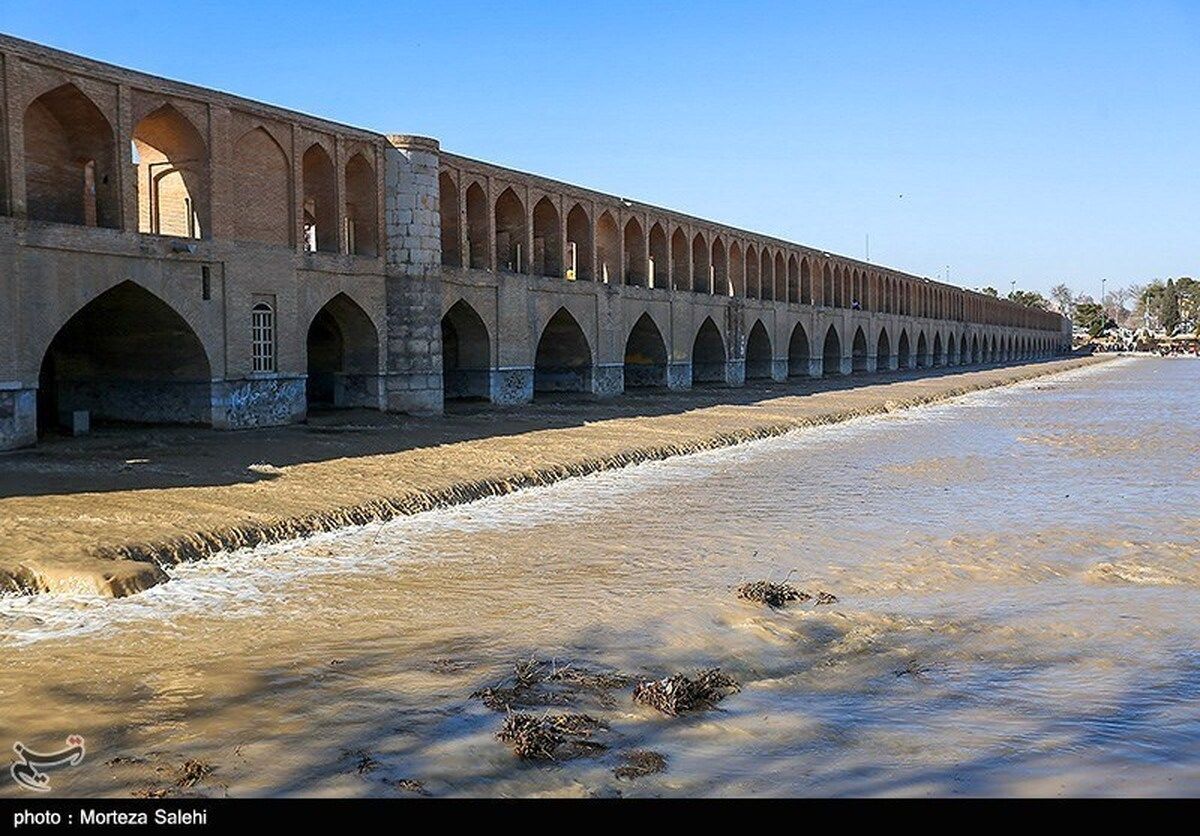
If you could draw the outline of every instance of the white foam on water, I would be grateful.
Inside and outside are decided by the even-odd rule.
[[[583,522],[641,494],[701,480],[730,469],[752,469],[755,462],[805,448],[859,441],[867,434],[895,431],[898,426],[954,421],[965,407],[1011,405],[1014,395],[1035,388],[1051,378],[1039,378],[1003,388],[970,393],[952,401],[801,429],[776,437],[572,478],[560,482],[388,521],[323,533],[304,539],[216,554],[206,559],[167,568],[171,581],[130,597],[115,599],[81,595],[48,594],[0,597],[0,644],[18,646],[88,634],[109,634],[150,621],[161,625],[195,616],[235,619],[255,616],[286,603],[294,583],[305,578],[368,575],[391,571],[400,565],[442,559],[420,545],[427,536],[451,532],[465,535],[538,526],[547,520]],[[1133,358],[1056,374],[1053,381],[1068,382],[1093,376]]]

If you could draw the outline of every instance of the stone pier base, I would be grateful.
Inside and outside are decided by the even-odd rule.
[[[34,444],[37,439],[37,396],[36,389],[23,387],[19,384],[0,384],[0,450],[13,449]]]
[[[268,377],[216,382],[212,384],[212,426],[218,429],[242,429],[283,425],[302,421],[307,411],[305,376],[273,376]]]

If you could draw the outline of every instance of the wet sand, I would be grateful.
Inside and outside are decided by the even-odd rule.
[[[780,435],[795,429],[925,404],[1107,360],[1097,356],[976,370],[943,369],[867,378],[752,384],[743,389],[701,389],[678,393],[635,393],[607,402],[561,399],[513,408],[456,404],[446,417],[418,418],[359,412],[315,416],[307,425],[239,433],[183,429],[103,429],[86,438],[53,440],[32,449],[0,455],[0,591],[82,593],[119,597],[147,589],[168,579],[162,567],[224,551],[285,540],[498,495],[575,476]]]

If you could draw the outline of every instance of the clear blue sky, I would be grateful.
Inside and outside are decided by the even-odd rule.
[[[1047,288],[1060,281],[1097,295],[1101,276],[1117,284],[1200,271],[1200,1],[1158,2],[603,2],[258,2],[72,2],[0,0],[0,31],[118,64],[219,89],[375,130],[432,135],[454,151],[859,257],[869,233],[871,260],[914,272],[972,286]]]

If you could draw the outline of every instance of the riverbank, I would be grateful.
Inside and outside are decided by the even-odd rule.
[[[194,430],[103,430],[87,438],[59,440],[0,456],[0,591],[88,593],[118,597],[141,591],[168,579],[161,565],[202,558],[222,551],[280,541],[495,496],[576,476],[780,435],[793,430],[945,400],[965,394],[1106,361],[1106,357],[1088,357],[969,371],[943,369],[887,376],[632,395],[608,402],[562,400],[506,410],[484,405],[464,407],[441,419],[360,413],[317,416],[308,425],[239,433]]]

